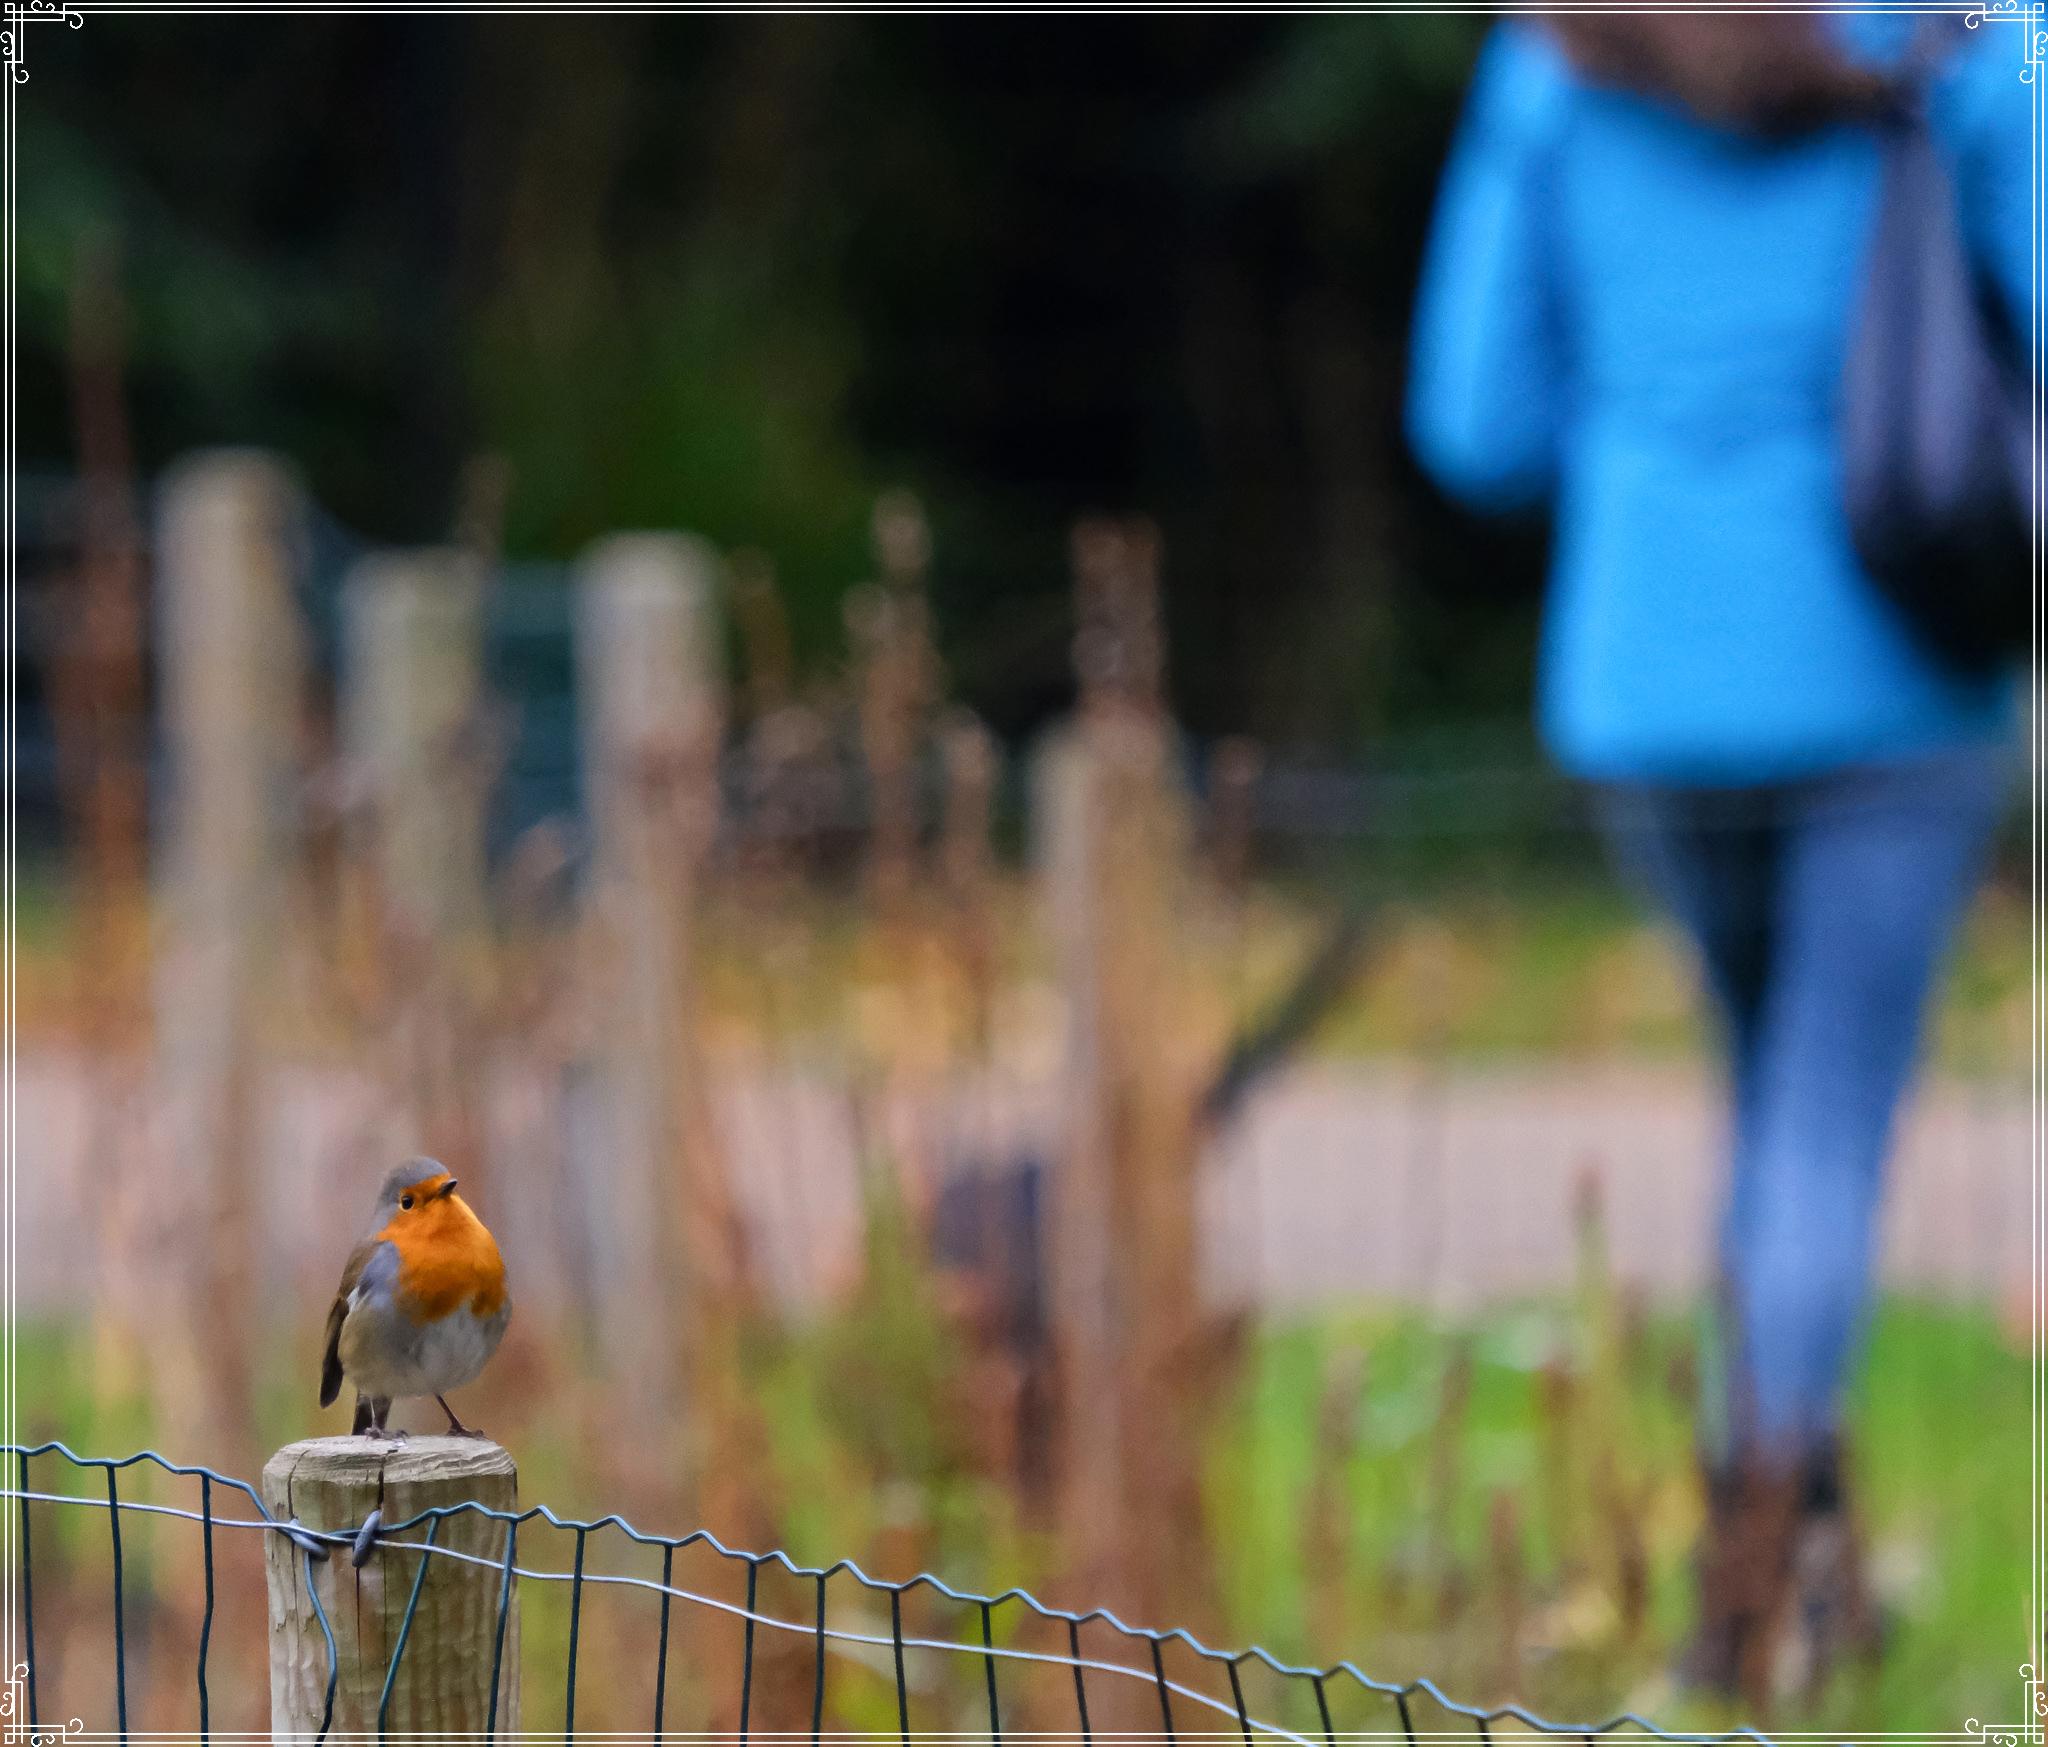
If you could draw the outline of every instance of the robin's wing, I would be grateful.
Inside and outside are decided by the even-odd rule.
[[[350,1308],[354,1291],[366,1267],[378,1248],[378,1240],[372,1238],[358,1245],[349,1257],[334,1301],[327,1318],[321,1373],[320,1405],[327,1408],[338,1396],[343,1377],[339,1346],[342,1328]]]

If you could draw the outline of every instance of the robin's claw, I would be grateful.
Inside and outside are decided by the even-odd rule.
[[[474,1438],[482,1438],[486,1435],[478,1429],[465,1426],[457,1417],[444,1398],[437,1394],[434,1398],[442,1408],[448,1419],[448,1435],[457,1437]]]

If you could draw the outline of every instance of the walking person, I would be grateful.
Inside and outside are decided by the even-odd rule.
[[[2017,690],[2011,669],[1941,655],[1860,564],[1844,504],[1841,382],[1881,193],[1880,123],[1925,39],[1901,16],[1601,14],[1502,24],[1486,44],[1440,197],[1416,308],[1408,424],[1418,458],[1446,491],[1480,510],[1549,509],[1555,539],[1538,674],[1540,726],[1553,759],[1593,787],[1613,850],[1689,935],[1716,1013],[1729,1078],[1729,1166],[1719,1236],[1718,1340],[1699,1433],[1709,1517],[1699,1556],[1699,1615],[1682,1671],[1691,1683],[1760,1704],[1795,1681],[1809,1689],[1874,1634],[1846,1481],[1839,1404],[1870,1289],[1886,1155],[1942,950],[1971,893],[2010,787]],[[2029,328],[2029,103],[2009,36],[1956,31],[1924,78],[1924,102],[1972,264],[2019,333]]]

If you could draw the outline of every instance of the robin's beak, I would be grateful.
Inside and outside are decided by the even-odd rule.
[[[452,1195],[457,1187],[457,1179],[450,1177],[442,1187],[435,1192],[434,1199],[444,1199]]]

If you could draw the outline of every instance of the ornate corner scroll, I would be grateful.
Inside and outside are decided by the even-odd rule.
[[[54,0],[6,0],[4,7],[5,29],[0,31],[0,60],[15,83],[24,83],[29,77],[25,62],[29,25],[45,23],[62,23],[73,29],[83,27],[84,14]]]
[[[0,1689],[0,1739],[9,1744],[21,1743],[23,1747],[53,1747],[83,1733],[84,1725],[80,1719],[74,1718],[65,1723],[34,1723],[28,1719],[24,1699],[28,1669],[24,1661],[15,1665],[11,1674]]]
[[[1965,1722],[1965,1732],[1972,1740],[1984,1742],[1987,1747],[2025,1747],[2048,1740],[2048,1692],[2044,1692],[2043,1682],[2031,1663],[2022,1663],[2019,1669],[2025,1692],[2025,1719],[2017,1723],[1986,1724],[1973,1717]]]

